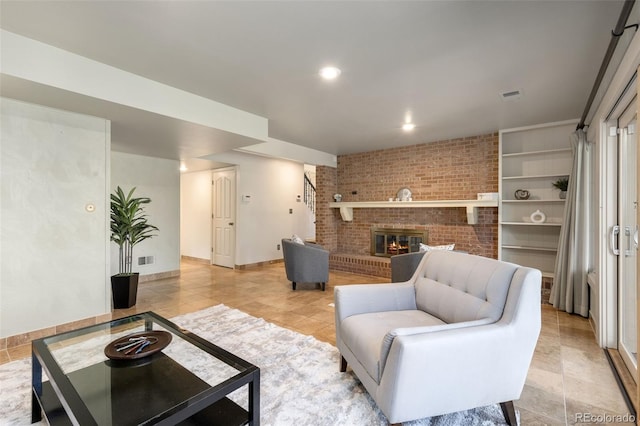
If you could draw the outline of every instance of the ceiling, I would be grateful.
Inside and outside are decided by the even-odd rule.
[[[0,1],[0,28],[269,119],[269,137],[337,155],[495,132],[500,129],[581,117],[622,6],[619,1],[182,1]],[[111,119],[114,150],[172,159],[196,158],[245,144],[233,134],[16,79],[3,76],[1,95]],[[339,79],[328,83],[317,76],[320,67],[331,64],[342,69]],[[500,93],[519,89],[523,95],[516,100],[504,101]],[[400,129],[408,114],[417,127],[409,134]]]

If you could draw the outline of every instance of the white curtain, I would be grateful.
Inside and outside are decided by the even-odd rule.
[[[561,229],[552,289],[549,301],[558,309],[588,317],[589,305],[589,293],[587,281],[589,246],[589,185],[591,181],[591,155],[585,132],[581,128],[572,135],[573,163],[572,171],[570,175],[563,221]]]

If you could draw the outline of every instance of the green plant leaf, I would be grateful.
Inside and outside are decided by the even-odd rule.
[[[120,258],[119,261],[119,273],[131,273],[133,253],[133,247],[143,241],[157,235],[153,231],[159,231],[157,227],[148,223],[147,218],[144,212],[144,205],[150,203],[151,199],[147,197],[134,197],[135,186],[126,194],[119,185],[110,196],[110,229],[111,233],[110,240],[116,243],[119,247]]]

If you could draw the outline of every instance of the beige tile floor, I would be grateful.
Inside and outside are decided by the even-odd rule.
[[[187,260],[182,262],[180,277],[140,283],[137,305],[131,309],[114,311],[113,318],[150,310],[169,318],[221,303],[298,332],[315,336],[319,340],[335,344],[333,300],[333,287],[337,285],[387,282],[383,278],[358,275],[341,272],[331,272],[329,283],[324,293],[311,284],[299,284],[297,291],[292,291],[290,283],[286,279],[282,262],[245,270],[233,270]],[[589,422],[576,422],[577,415],[601,416],[609,424],[623,424],[612,416],[628,414],[628,410],[603,352],[596,344],[589,322],[583,318],[558,311],[545,304],[542,308],[542,329],[523,393],[516,406],[520,412],[522,425],[550,425],[589,424]],[[30,356],[30,345],[0,350],[0,363]]]

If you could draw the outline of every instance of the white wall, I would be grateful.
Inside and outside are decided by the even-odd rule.
[[[283,238],[288,238],[295,233],[304,238],[311,237],[307,208],[302,200],[303,192],[303,164],[292,161],[259,156],[237,152],[214,155],[209,158],[214,161],[237,165],[236,252],[235,265],[245,265],[282,258],[282,251],[277,248]],[[251,202],[243,202],[241,195],[251,195]],[[191,207],[184,205],[183,210]],[[299,194],[300,202],[296,201]],[[291,208],[293,213],[288,213]]]
[[[181,255],[210,260],[211,256],[211,220],[212,172],[208,170],[197,172],[185,173],[181,174],[180,187],[181,222],[180,245]]]
[[[110,136],[110,123],[106,120],[52,109],[3,98],[1,104],[0,149],[0,338],[107,313],[110,309],[110,290],[108,276],[108,183]],[[96,208],[90,212],[86,208],[89,204]]]
[[[297,196],[303,194],[303,165],[294,162],[249,155],[244,155],[238,160],[237,191],[238,200],[243,195],[251,195],[251,200],[248,204],[240,201],[237,208],[236,247],[236,265],[242,265],[282,258],[282,251],[277,249],[283,237],[289,238],[294,232],[304,237],[300,229],[304,221],[306,207],[302,201],[297,202]],[[289,209],[293,209],[293,214],[289,214]]]
[[[156,236],[141,243],[134,248],[133,259],[133,271],[145,275],[163,272],[177,271],[180,267],[180,185],[179,164],[178,160],[171,160],[141,156],[117,152],[111,152],[111,181],[110,186],[112,193],[118,185],[126,192],[136,186],[134,195],[140,197],[149,197],[152,203],[145,205],[145,211],[148,217],[149,222],[159,228]],[[118,271],[118,248],[115,243],[111,243],[111,261],[110,273],[115,275]],[[148,265],[138,266],[138,258],[142,256],[155,256],[155,263]]]

